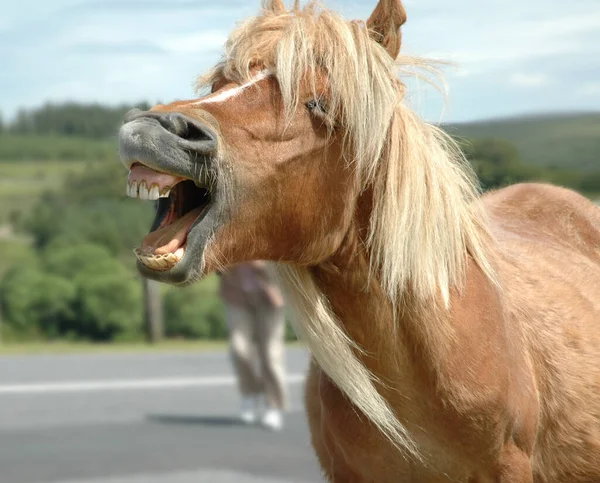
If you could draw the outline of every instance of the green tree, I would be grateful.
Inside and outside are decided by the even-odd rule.
[[[597,171],[582,177],[580,186],[582,191],[592,194],[596,195],[596,196],[600,194],[600,171]]]
[[[131,336],[140,331],[142,318],[141,289],[138,278],[119,261],[113,255],[106,247],[92,243],[72,244],[58,238],[44,249],[43,264],[49,273],[72,281],[76,289],[76,298],[74,306],[74,318],[70,331],[81,337],[93,340],[110,340],[116,337]]]
[[[107,341],[117,339],[138,339],[141,333],[143,313],[141,285],[124,266],[115,260],[109,270],[109,264],[105,264],[106,271],[89,273],[82,272],[77,275],[75,282],[77,289],[77,325],[87,338],[98,341]]]
[[[15,332],[32,336],[51,337],[64,337],[100,341],[106,341],[118,338],[140,338],[143,311],[141,285],[138,277],[102,246],[90,244],[73,245],[56,239],[43,251],[40,264],[23,267],[16,267],[8,271],[0,286],[3,311],[6,321]]]
[[[110,163],[101,163],[92,166],[82,174],[69,176],[59,192],[46,192],[24,220],[19,228],[32,236],[36,247],[42,249],[54,239],[60,237],[63,243],[81,243],[90,242],[104,246],[116,256],[125,256],[132,261],[131,252],[147,232],[153,217],[153,209],[151,204],[125,198],[126,170],[116,162]]]
[[[106,106],[99,104],[84,104],[72,102],[57,104],[48,103],[38,108],[28,110],[24,109],[20,110],[11,126],[11,131],[20,134],[25,134],[74,136],[92,138],[114,138],[126,112],[135,106],[145,111],[151,107],[148,103],[142,103],[135,105],[124,105],[113,107]]]
[[[41,255],[41,270],[45,274],[68,281],[75,287],[75,296],[72,302],[72,317],[63,316],[58,330],[59,334],[91,340],[112,340],[116,338],[140,338],[143,318],[142,285],[134,266],[135,262],[132,251],[146,233],[152,218],[152,205],[128,199],[123,195],[127,171],[116,162],[108,164],[104,163],[92,165],[82,174],[68,178],[60,191],[46,193],[22,224],[22,229],[33,236],[35,246]],[[37,319],[33,318],[30,323],[37,324]]]
[[[81,274],[88,276],[92,276],[96,273],[104,273],[114,269],[116,261],[110,251],[105,247],[97,244],[87,243],[73,244],[63,238],[56,238],[46,247],[42,253],[42,265],[45,271],[57,276],[72,280]]]
[[[165,329],[167,337],[175,337],[205,339],[222,339],[227,337],[227,328],[225,322],[223,305],[214,288],[214,280],[211,278],[189,287],[168,289],[164,301],[166,325]]]
[[[14,133],[29,134],[33,133],[33,123],[31,117],[25,109],[20,108],[17,113],[15,119],[11,124],[9,128],[10,132]]]
[[[463,144],[462,148],[467,158],[472,165],[484,189],[498,188],[513,183],[534,179],[541,175],[541,171],[537,168],[523,164],[516,147],[512,144],[506,141],[499,139],[482,139]]]
[[[74,284],[62,277],[44,272],[35,267],[16,267],[9,271],[3,279],[0,288],[5,323],[11,326],[14,331],[34,337],[55,337],[66,333],[74,316],[73,307],[76,296],[76,289]]]
[[[19,219],[17,229],[25,232],[32,236],[34,241],[34,246],[38,249],[45,247],[52,239],[60,234],[62,227],[62,215],[58,215],[67,209],[67,203],[62,199],[58,193],[50,192],[46,192],[40,196],[40,198],[31,211],[31,212]]]

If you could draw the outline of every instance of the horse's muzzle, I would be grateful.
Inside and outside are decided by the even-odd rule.
[[[128,169],[136,162],[140,162],[152,169],[191,179],[195,171],[193,164],[209,160],[217,153],[218,139],[216,132],[202,121],[191,118],[179,112],[165,112],[143,111],[135,109],[126,114],[124,123],[119,132],[119,145],[121,160]]]

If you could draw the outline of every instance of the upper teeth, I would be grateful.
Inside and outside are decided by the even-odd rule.
[[[128,184],[126,188],[126,192],[127,196],[134,198],[138,198],[144,200],[157,200],[160,198],[165,198],[169,197],[170,192],[170,188],[165,188],[161,194],[158,184],[153,184],[149,189],[145,181],[141,181],[139,185],[135,181]]]

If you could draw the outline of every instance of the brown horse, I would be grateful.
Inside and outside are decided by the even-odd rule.
[[[381,0],[367,22],[350,21],[314,4],[286,9],[280,0],[268,0],[259,15],[241,24],[226,42],[224,59],[199,83],[210,90],[197,99],[156,106],[150,112],[130,112],[120,134],[121,157],[130,171],[129,196],[159,200],[156,223],[137,251],[139,269],[145,277],[173,284],[186,284],[233,264],[258,259],[279,262],[280,275],[297,316],[295,327],[314,356],[306,389],[306,403],[314,448],[328,480],[338,482],[600,482],[600,210],[582,196],[562,188],[536,184],[515,185],[480,197],[467,164],[453,142],[439,129],[420,120],[403,102],[405,87],[395,69],[428,68],[427,62],[400,54],[404,10],[398,0]]]

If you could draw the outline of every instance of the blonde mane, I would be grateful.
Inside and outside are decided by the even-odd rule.
[[[439,299],[448,308],[451,289],[461,289],[469,256],[494,281],[494,274],[487,256],[489,239],[484,216],[478,202],[478,190],[471,170],[455,143],[440,129],[422,121],[402,103],[405,88],[396,75],[397,71],[429,66],[426,60],[401,55],[395,62],[383,47],[372,39],[365,24],[357,21],[347,22],[337,14],[312,3],[301,9],[298,5],[288,11],[281,11],[265,0],[263,12],[240,25],[226,42],[224,59],[198,85],[208,85],[222,77],[243,82],[251,78],[253,68],[260,66],[270,70],[277,77],[287,111],[292,112],[298,107],[299,82],[315,79],[320,72],[327,76],[327,110],[345,133],[345,157],[355,171],[357,183],[364,189],[373,188],[374,202],[368,239],[372,268],[394,306],[400,306],[406,293],[411,293],[411,299],[423,306]],[[359,349],[347,335],[307,269],[281,265],[279,271],[289,302],[296,311],[294,326],[323,370],[360,410],[406,455],[420,458],[415,442],[376,388],[375,378],[358,359]]]

